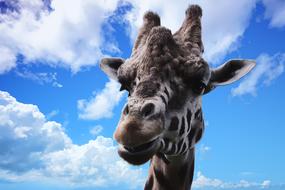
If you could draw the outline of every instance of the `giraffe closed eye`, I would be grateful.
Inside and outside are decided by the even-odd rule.
[[[190,86],[194,93],[198,94],[198,95],[202,93],[206,87],[207,85],[201,80],[193,80],[190,84]]]

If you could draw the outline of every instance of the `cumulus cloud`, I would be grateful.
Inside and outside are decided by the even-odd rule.
[[[89,99],[88,100],[84,99],[78,100],[79,118],[83,119],[94,120],[100,119],[103,118],[110,118],[113,114],[113,110],[114,108],[119,102],[123,96],[123,92],[119,92],[120,85],[117,81],[111,80],[105,84],[105,86],[103,90],[97,93],[96,92],[92,93],[95,95]]]
[[[47,175],[51,175],[51,177],[75,186],[85,187],[99,186],[97,187],[115,186],[119,184],[127,184],[131,189],[142,185],[144,180],[142,169],[132,169],[127,163],[120,159],[117,153],[117,148],[113,144],[113,139],[99,136],[95,140],[92,140],[82,146],[74,145],[72,148],[59,151],[46,155],[44,159],[48,164],[46,171]]]
[[[1,1],[7,8],[0,13],[0,45],[1,43],[0,51],[1,55],[0,62],[0,73],[4,73],[16,66],[16,58],[19,54],[25,57],[24,61],[27,63],[39,61],[53,65],[59,65],[71,68],[73,72],[78,71],[81,67],[96,64],[101,56],[103,55],[102,50],[108,50],[108,47],[112,47],[110,51],[116,50],[115,45],[111,41],[104,38],[104,34],[110,32],[111,28],[108,23],[108,19],[118,7],[118,1],[109,0],[101,1],[85,0],[87,1],[73,0],[52,1],[47,9],[46,1],[38,0],[20,0],[18,1]],[[104,33],[102,31],[104,27]]]
[[[37,106],[29,104],[24,104],[19,102],[13,97],[6,92],[0,91],[0,164],[0,179],[12,182],[27,181],[45,181],[69,185],[79,187],[110,187],[124,184],[132,188],[141,187],[145,178],[143,169],[137,168],[133,168],[129,165],[120,159],[117,153],[117,148],[113,143],[113,139],[99,136],[94,140],[90,140],[87,144],[79,145],[73,144],[70,138],[68,137],[59,123],[52,121],[47,121],[45,117],[39,110]]]
[[[265,7],[265,18],[269,19],[270,21],[270,26],[275,27],[284,27],[285,25],[285,1],[281,0],[263,0],[263,3]]]
[[[240,96],[246,94],[250,94],[254,96],[258,95],[257,94],[257,88],[260,86],[267,86],[271,84],[273,80],[274,80],[280,76],[284,71],[285,61],[285,54],[279,54],[281,53],[271,56],[267,54],[261,54],[256,60],[257,64],[253,71],[235,88],[233,88],[231,92],[233,96]]]
[[[260,183],[256,182],[251,182],[244,180],[240,180],[239,182],[235,183],[229,182],[225,182],[219,179],[215,179],[209,178],[205,176],[200,172],[197,173],[197,177],[193,182],[193,188],[196,189],[206,188],[225,189],[231,189],[256,188],[260,189],[261,188],[266,188],[270,187],[271,183],[271,181],[269,180],[264,180],[264,181]]]
[[[41,156],[46,153],[59,150],[70,147],[72,143],[70,138],[65,133],[60,124],[53,121],[47,121],[44,116],[39,110],[37,106],[29,104],[23,104],[19,102],[7,93],[0,91],[0,148],[0,169],[8,169],[12,171],[25,171],[30,169],[43,167],[43,163],[41,161]]]
[[[246,0],[234,1],[220,0],[216,1],[206,0],[182,1],[160,0],[156,1],[148,0],[142,1],[136,0],[134,1],[130,1],[134,8],[132,10],[126,17],[130,24],[130,31],[133,38],[135,37],[139,26],[142,24],[142,15],[148,10],[156,11],[161,16],[162,25],[169,27],[173,33],[180,27],[184,18],[185,11],[189,4],[194,4],[195,3],[200,4],[203,9],[203,18],[202,22],[203,28],[203,38],[205,49],[205,56],[208,61],[212,63],[218,63],[227,53],[235,48],[239,40],[242,36],[249,23],[250,18],[257,1],[255,0]],[[173,15],[175,15],[175,20],[173,16]]]

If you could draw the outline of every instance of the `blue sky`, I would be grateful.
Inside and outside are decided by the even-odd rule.
[[[142,189],[147,173],[148,164],[138,167],[131,166],[120,159],[116,152],[116,142],[111,138],[119,119],[121,110],[126,100],[126,94],[118,91],[120,85],[114,81],[110,81],[98,67],[99,59],[108,56],[119,56],[126,58],[130,55],[133,42],[145,11],[152,10],[160,14],[163,25],[168,27],[174,32],[179,28],[183,20],[185,10],[190,3],[199,3],[203,9],[203,37],[205,49],[205,58],[214,68],[232,58],[256,59],[257,67],[246,77],[234,84],[218,88],[203,97],[203,110],[207,126],[203,138],[197,146],[194,185],[194,189],[248,189],[252,190],[259,189],[280,190],[285,188],[284,164],[285,156],[284,149],[285,119],[284,115],[285,79],[284,71],[285,63],[285,2],[281,0],[244,0],[236,1],[220,0],[214,2],[210,0],[181,1],[177,2],[157,0],[135,1],[63,0],[59,1],[23,0],[16,1],[0,0],[0,189],[7,190],[30,189],[56,189],[60,190],[79,189]]]

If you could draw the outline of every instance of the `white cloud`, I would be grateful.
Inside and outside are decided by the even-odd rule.
[[[285,1],[283,0],[263,0],[263,3],[265,7],[265,18],[270,19],[270,26],[275,27],[284,27],[285,25]]]
[[[46,155],[45,160],[48,164],[46,170],[46,174],[51,176],[51,177],[75,186],[85,187],[100,186],[115,186],[119,184],[126,184],[132,188],[137,187],[142,185],[144,180],[142,169],[132,169],[127,163],[120,159],[117,153],[117,148],[113,144],[113,139],[99,136],[94,140],[92,140],[82,146],[74,145],[72,148],[59,151]]]
[[[84,119],[95,120],[103,118],[110,118],[113,114],[113,110],[114,108],[119,102],[123,96],[123,92],[119,92],[120,85],[117,81],[111,80],[105,84],[105,86],[103,90],[99,92],[98,93],[94,92],[94,97],[93,97],[88,100],[83,99],[79,100],[78,99],[79,118]]]
[[[95,136],[101,133],[103,129],[104,128],[100,125],[97,125],[95,126],[90,129],[90,133]]]
[[[271,181],[270,180],[266,180],[262,182],[261,187],[263,188],[267,188],[271,185]]]
[[[24,55],[26,63],[37,61],[53,65],[58,65],[71,68],[73,72],[77,72],[81,68],[85,66],[95,65],[103,55],[102,49],[118,52],[116,44],[110,34],[112,30],[108,20],[113,16],[115,10],[125,2],[129,2],[134,8],[129,12],[125,18],[130,23],[130,35],[134,38],[138,28],[142,22],[142,17],[145,11],[150,10],[157,11],[160,15],[162,20],[162,24],[170,28],[174,32],[180,27],[184,18],[184,13],[189,4],[197,3],[201,5],[204,11],[203,22],[203,39],[205,47],[205,57],[211,63],[218,63],[228,53],[236,48],[239,41],[248,25],[252,11],[256,4],[257,0],[247,0],[233,1],[219,0],[214,2],[210,0],[203,0],[183,1],[175,2],[170,0],[164,1],[160,0],[156,1],[148,0],[142,1],[136,0],[132,1],[128,0],[123,1],[115,0],[100,1],[88,0],[84,1],[76,0],[70,0],[52,1],[51,4],[53,11],[49,11],[41,0],[22,0],[14,4],[20,12],[10,11],[6,14],[0,14],[0,43],[5,49],[4,60],[0,60],[0,73],[4,73],[16,66],[15,60],[18,54]]]
[[[65,133],[60,124],[53,121],[47,121],[44,116],[39,110],[37,106],[29,104],[23,104],[19,102],[7,93],[0,91],[0,148],[0,169],[9,169],[13,171],[25,171],[30,169],[43,167],[43,163],[41,161],[42,154],[63,149],[69,147],[72,143],[70,138]]]
[[[254,96],[258,95],[257,94],[257,90],[258,86],[266,85],[266,86],[270,85],[272,81],[279,77],[284,71],[285,61],[285,55],[284,53],[282,54],[276,54],[272,56],[271,56],[267,54],[261,54],[256,60],[257,64],[253,71],[240,83],[238,87],[234,88],[233,88],[231,92],[233,96],[240,96],[246,94],[250,94]]]
[[[134,8],[127,16],[126,20],[129,20],[131,27],[131,35],[134,39],[136,35],[138,27],[142,24],[142,15],[148,10],[155,11],[160,14],[162,25],[169,27],[173,34],[181,26],[184,16],[185,11],[189,4],[193,4],[195,3],[200,4],[203,9],[203,16],[202,20],[203,30],[203,38],[205,49],[205,56],[208,61],[212,63],[218,63],[228,52],[233,50],[242,36],[249,23],[252,11],[255,7],[257,0],[243,0],[237,1],[217,0],[219,1],[205,0],[182,1],[160,0],[157,1],[149,0],[142,1],[138,0],[130,1]],[[172,16],[175,15],[175,18]]]
[[[10,9],[5,13],[0,15],[0,51],[1,55],[0,62],[0,73],[8,71],[15,66],[16,56],[20,54],[24,55],[26,63],[37,61],[53,65],[59,65],[71,68],[73,72],[78,71],[81,67],[96,64],[103,54],[101,50],[110,47],[116,47],[113,43],[103,37],[105,34],[111,31],[108,23],[108,19],[116,9],[119,1],[108,0],[104,1],[99,1],[87,0],[83,1],[77,0],[69,0],[51,1],[51,5],[52,11],[48,11],[42,0],[22,0],[9,3]],[[18,11],[13,11],[14,8]],[[112,51],[117,48],[112,48]],[[104,26],[104,33],[102,30]]]
[[[16,66],[16,55],[8,48],[0,46],[0,74],[2,74],[8,71],[14,67]]]
[[[26,70],[20,71],[18,70],[15,72],[17,76],[27,79],[31,80],[41,85],[47,84],[51,84],[54,87],[61,88],[64,86],[58,82],[57,79],[57,74],[56,72],[52,73],[43,72],[37,73]]]
[[[222,185],[224,183],[221,180],[217,179],[211,179],[206,177],[200,172],[197,173],[197,177],[193,182],[193,188],[199,188],[208,187],[206,186],[211,187],[218,187]]]
[[[219,179],[215,179],[209,178],[205,176],[200,172],[197,173],[197,177],[193,182],[193,189],[209,188],[222,189],[232,189],[251,188],[266,188],[270,187],[271,183],[271,181],[269,180],[264,180],[263,182],[259,183],[255,182],[251,182],[244,180],[240,180],[239,182],[235,183],[229,182],[225,182]]]
[[[119,157],[117,153],[117,147],[113,145],[113,139],[99,136],[94,140],[90,140],[87,144],[79,145],[73,144],[60,124],[53,121],[47,121],[45,117],[39,110],[37,106],[29,104],[24,104],[19,102],[13,97],[6,92],[0,91],[0,164],[0,179],[12,182],[28,182],[26,181],[42,182],[46,181],[62,185],[68,185],[76,187],[109,187],[126,185],[131,188],[141,188],[145,179],[144,172],[141,168],[133,168]]]

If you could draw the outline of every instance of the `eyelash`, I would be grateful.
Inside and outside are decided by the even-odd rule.
[[[126,90],[126,91],[130,92],[131,90],[130,86],[129,88],[130,85],[127,85],[123,83],[122,85],[121,83],[120,91]],[[136,84],[136,82],[133,82],[131,86],[134,87]]]

